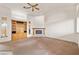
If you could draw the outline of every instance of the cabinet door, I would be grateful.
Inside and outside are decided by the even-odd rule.
[[[16,41],[17,38],[16,34],[12,34],[12,40],[15,41]]]
[[[27,30],[26,25],[25,23],[17,23],[16,26],[16,31],[15,35],[13,35],[14,38],[12,39],[16,41],[17,40],[22,40],[27,37],[27,32],[24,32]]]

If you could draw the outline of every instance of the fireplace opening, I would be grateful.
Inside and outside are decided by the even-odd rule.
[[[45,28],[33,28],[33,35],[37,36],[42,35],[40,36],[45,35]]]
[[[36,34],[42,34],[42,30],[36,30]]]

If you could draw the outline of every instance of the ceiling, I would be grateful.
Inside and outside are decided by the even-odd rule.
[[[28,14],[29,15],[33,15],[31,16],[38,15],[43,15],[49,13],[47,12],[51,12],[59,8],[64,8],[75,5],[72,3],[39,3],[39,6],[37,6],[41,9],[38,11],[32,12],[31,9],[24,9],[23,6],[26,5],[27,7],[27,3],[3,3],[0,5],[3,5],[11,9],[12,10],[16,10],[23,11],[23,12]]]

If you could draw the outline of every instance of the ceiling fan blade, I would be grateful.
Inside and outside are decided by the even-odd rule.
[[[24,6],[23,8],[28,9],[32,7],[28,7]]]
[[[35,8],[35,9],[40,10],[39,8]]]
[[[30,6],[33,6],[29,3],[26,3]]]

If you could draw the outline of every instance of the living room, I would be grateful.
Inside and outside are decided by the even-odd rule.
[[[78,52],[79,30],[79,18],[78,20],[79,14],[79,4],[73,3],[66,3],[68,4],[62,3],[37,3],[39,4],[35,3],[36,4],[28,3],[3,3],[1,4],[0,5],[0,18],[1,16],[0,23],[0,41],[1,45],[3,43],[4,45],[8,45],[10,47],[8,48],[13,47],[10,49],[9,50],[14,53],[12,54],[37,54],[35,55],[40,54],[79,54]],[[52,49],[50,51],[49,45],[50,47],[54,48],[53,47],[53,45],[55,45],[57,44],[62,45],[62,50],[61,47],[55,49],[59,49],[59,50],[55,51]],[[49,46],[48,47],[42,46],[42,45],[46,45],[44,43],[48,44]],[[35,8],[36,9],[31,9],[35,7],[32,6],[30,5],[36,5]],[[10,45],[11,43],[12,41],[14,44],[12,46]],[[23,50],[17,49],[19,48],[17,47],[21,48],[25,49]],[[56,41],[51,41],[51,40],[55,39],[54,40],[56,39]],[[66,45],[69,47],[64,47],[64,45]],[[43,39],[48,41],[42,41],[40,40],[44,40]],[[32,46],[30,47],[34,50],[31,50],[29,47]],[[28,45],[28,43],[30,46],[25,46],[27,45]],[[67,41],[67,43],[63,42],[66,41]],[[29,9],[27,8],[25,7],[29,7]],[[21,43],[19,46],[20,41]],[[21,45],[25,44],[24,45],[24,46]],[[50,46],[50,45],[52,44],[52,46]],[[14,49],[14,50],[10,50],[12,49]],[[70,50],[67,50],[68,48]],[[51,43],[55,43],[53,44]],[[31,46],[30,44],[32,44]],[[66,50],[64,50],[65,48]],[[10,43],[7,43],[8,42]],[[35,42],[37,43],[34,43]],[[41,47],[40,46],[41,44]],[[38,50],[35,50],[36,49]],[[27,52],[28,51],[30,52]]]

